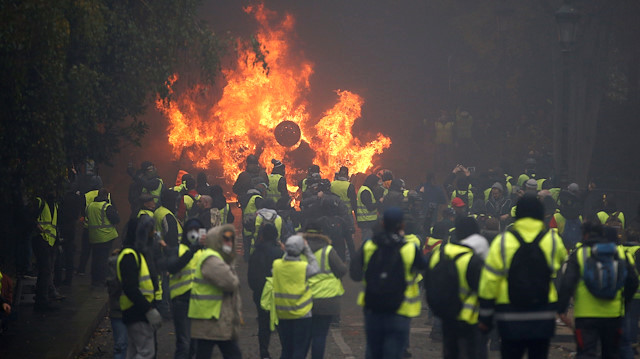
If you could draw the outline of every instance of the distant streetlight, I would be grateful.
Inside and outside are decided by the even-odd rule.
[[[556,11],[555,16],[557,24],[558,36],[558,40],[562,48],[562,82],[559,113],[556,115],[556,119],[554,125],[554,166],[560,181],[559,185],[567,185],[570,180],[573,181],[578,179],[573,178],[569,178],[570,175],[575,176],[575,171],[570,171],[570,167],[574,168],[575,164],[571,162],[576,159],[570,159],[569,148],[576,145],[574,142],[577,125],[570,117],[571,76],[570,75],[570,60],[576,41],[578,24],[581,16],[575,8],[569,4],[569,0],[565,0],[563,5]]]
[[[564,4],[556,11],[555,16],[557,24],[558,36],[558,40],[564,51],[570,51],[575,43],[576,39],[578,23],[581,16],[575,8],[569,4],[569,1],[565,0]]]

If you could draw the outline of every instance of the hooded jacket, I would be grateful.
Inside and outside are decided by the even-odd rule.
[[[247,163],[246,170],[239,174],[237,179],[232,188],[233,192],[238,196],[241,196],[247,193],[248,190],[254,187],[254,185],[252,182],[254,178],[260,178],[261,182],[268,183],[268,177],[264,169],[255,163]]]
[[[313,298],[313,315],[340,315],[340,297],[335,297],[331,298]],[[313,253],[331,244],[331,239],[325,235],[318,233],[310,233],[308,232],[303,234],[303,238],[307,240],[309,247]],[[336,278],[340,279],[347,273],[348,269],[339,256],[335,249],[332,249],[329,253],[329,262],[328,264],[331,271]]]
[[[201,270],[204,278],[210,284],[220,288],[224,293],[220,315],[219,319],[191,319],[191,337],[195,339],[214,340],[220,341],[237,340],[239,335],[240,325],[242,321],[242,308],[239,290],[239,279],[234,267],[235,261],[235,252],[226,253],[222,250],[223,242],[222,236],[224,232],[231,231],[235,233],[234,225],[228,224],[212,228],[206,235],[205,246],[216,251],[222,256],[223,260],[215,256],[208,257],[197,270]]]

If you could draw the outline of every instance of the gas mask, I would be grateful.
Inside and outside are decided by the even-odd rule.
[[[199,241],[200,235],[198,230],[197,229],[193,229],[187,232],[187,240],[190,242],[188,243],[194,244]]]

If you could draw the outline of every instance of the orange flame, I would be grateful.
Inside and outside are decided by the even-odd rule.
[[[376,139],[367,143],[353,137],[351,130],[356,119],[360,118],[364,100],[353,92],[337,90],[339,100],[314,126],[307,111],[308,102],[304,97],[310,88],[309,79],[313,72],[312,62],[293,55],[288,42],[294,27],[294,18],[288,13],[279,21],[276,13],[260,5],[244,7],[246,13],[253,15],[259,26],[256,38],[260,45],[267,68],[257,57],[250,44],[237,41],[238,54],[233,67],[222,70],[226,82],[220,99],[212,106],[215,101],[207,97],[204,85],[196,85],[171,101],[156,100],[156,106],[170,121],[168,139],[177,158],[184,154],[199,168],[208,168],[212,162],[221,165],[226,183],[231,185],[243,169],[242,165],[247,155],[261,150],[260,162],[266,168],[271,168],[269,160],[273,158],[282,160],[304,140],[315,152],[314,163],[318,164],[325,175],[336,172],[341,165],[349,166],[351,173],[365,172],[373,166],[372,158],[390,146],[392,140],[378,133]],[[301,140],[290,149],[279,145],[273,135],[275,127],[284,120],[292,121],[301,128]],[[290,163],[287,167],[289,190],[295,192]],[[170,77],[167,82],[169,92],[173,95],[173,85],[179,79],[177,74]]]

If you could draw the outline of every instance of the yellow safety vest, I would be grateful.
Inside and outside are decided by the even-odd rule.
[[[307,178],[305,178],[302,180],[301,187],[301,192],[305,192],[307,188]]]
[[[85,215],[86,217],[86,212],[89,205],[90,204],[94,201],[98,194],[99,190],[93,190],[86,193],[85,194]],[[88,228],[88,223],[86,219],[83,223],[84,228]],[[108,199],[109,204],[111,201],[111,197],[109,192]]]
[[[343,180],[334,180],[331,184],[330,188],[331,192],[339,196],[342,201],[348,209],[349,213],[352,211],[350,199],[348,197],[348,189],[351,184],[349,181]]]
[[[640,250],[640,245],[623,245],[623,248],[627,255],[627,258],[632,266],[636,269],[635,255],[638,250]],[[639,287],[634,295],[633,299],[640,299],[640,287]],[[640,274],[638,277],[639,277],[640,280]]]
[[[375,202],[375,198],[372,191],[369,187],[363,185],[359,189],[357,197],[357,206],[356,217],[358,222],[362,222],[377,221],[377,211],[374,209],[373,211],[369,211],[362,201],[361,196],[364,191],[369,192],[373,201]]]
[[[155,226],[156,232],[164,236],[162,233],[163,228],[162,225],[163,219],[168,215],[172,216],[175,220],[177,225],[178,236],[179,238],[183,231],[180,223],[173,213],[165,207],[161,206],[156,209],[153,217],[155,222]]]
[[[312,293],[306,278],[306,273],[307,263],[304,261],[292,261],[281,259],[276,259],[273,263],[272,271],[274,300],[275,304],[276,314],[279,319],[297,319],[302,317],[311,311],[313,304],[312,297]]]
[[[57,215],[58,205],[54,203],[53,213],[51,213],[51,209],[46,201],[39,197],[37,197],[39,207],[42,207],[42,210],[39,215],[37,221],[42,229],[42,234],[43,238],[47,241],[50,246],[54,245],[57,235]]]
[[[607,221],[611,215],[603,211],[597,212],[597,216],[600,221],[603,225],[606,224]],[[625,225],[625,217],[623,212],[619,211],[618,212],[618,218],[622,224],[622,229],[624,229]]]
[[[417,285],[418,281],[418,273],[412,272],[411,268],[415,258],[416,251],[416,247],[414,243],[408,242],[401,247],[400,252],[405,268],[405,279],[407,284],[404,295],[404,299],[396,314],[408,317],[418,317],[421,310],[421,303],[419,286]],[[363,247],[363,252],[364,260],[363,271],[366,272],[367,266],[370,259],[373,254],[377,249],[377,245],[372,240],[367,240]],[[364,290],[359,293],[358,303],[361,307],[365,305]],[[364,286],[366,287],[366,283],[363,279]]]
[[[157,205],[159,201],[163,186],[163,180],[160,178],[158,178],[159,182],[159,184],[157,188],[151,191],[150,191],[146,188],[143,187],[142,192],[143,193],[147,193],[152,195],[154,202]]]
[[[454,190],[451,194],[450,199],[450,203],[452,202],[454,198],[459,197],[459,195],[463,195],[461,196],[467,195],[468,200],[468,204],[466,202],[467,208],[471,209],[473,206],[474,200],[474,196],[472,191],[470,190],[465,191]]]
[[[435,124],[435,131],[436,129],[435,138],[436,144],[453,144],[453,122],[448,122],[442,123],[444,122],[436,121]]]
[[[185,293],[192,289],[192,283],[194,278],[197,264],[202,251],[198,250],[193,255],[191,259],[178,273],[170,275],[169,285],[170,287],[170,298],[172,299]],[[179,257],[182,257],[190,248],[184,244],[180,244],[178,250]]]
[[[214,256],[223,261],[222,255],[210,248],[207,248],[201,251],[195,270],[195,275],[192,286],[188,314],[188,318],[199,319],[210,319],[212,318],[219,319],[222,305],[223,295],[223,291],[219,288],[213,285],[204,279],[201,268],[203,264],[209,257]]]
[[[507,276],[513,257],[520,245],[514,235],[509,232],[504,232],[492,241],[481,276],[478,293],[480,300],[495,301],[497,306],[510,303]],[[550,229],[540,241],[539,245],[544,254],[552,274],[549,288],[548,303],[555,303],[558,299],[556,288],[553,281],[567,256],[566,250],[556,229]],[[517,321],[524,317],[534,320],[549,319],[555,319],[557,313],[549,307],[541,311],[523,312],[511,312],[501,311],[495,315],[498,321]],[[519,232],[525,242],[531,243],[535,238],[545,227],[542,221],[528,217],[517,220],[512,227]]]
[[[89,236],[90,243],[105,243],[118,237],[117,231],[114,225],[109,220],[106,214],[106,210],[111,204],[106,201],[102,202],[92,202],[87,208],[87,213]]]
[[[152,218],[154,218],[154,212],[150,210],[146,209],[142,209],[138,211],[137,218],[139,218],[143,215],[147,215]]]
[[[122,278],[120,264],[123,257],[128,254],[133,254],[139,269],[139,288],[146,300],[150,303],[154,300],[154,291],[153,284],[145,257],[142,253],[137,253],[133,248],[124,248],[120,253],[117,260],[117,276],[119,281],[122,282]],[[133,303],[123,292],[120,297],[119,301],[121,310],[126,310],[133,307]]]
[[[559,235],[563,235],[564,234],[564,230],[566,223],[566,218],[560,213],[555,213],[553,216],[556,222],[557,227]],[[582,217],[581,215],[577,218],[579,218],[580,222],[582,222]]]
[[[274,221],[274,224],[277,230],[278,235],[277,239],[280,240],[281,238],[282,230],[282,226],[283,220],[281,219],[283,218],[278,215]],[[256,232],[257,234],[260,227],[265,220],[264,217],[259,214],[256,217],[256,218],[254,226],[255,230],[255,234]],[[252,254],[255,248],[255,236],[251,236],[251,243],[250,254]]]
[[[257,212],[257,207],[255,203],[258,197],[262,199],[263,197],[259,195],[253,195],[249,200],[246,206],[243,211],[243,216],[251,215]],[[253,232],[252,232],[248,230],[243,227],[243,236],[249,237],[253,235]]]
[[[478,322],[479,306],[479,302],[477,293],[472,291],[467,281],[466,277],[468,266],[473,255],[473,250],[467,247],[451,243],[447,243],[443,247],[445,255],[451,259],[461,253],[466,253],[456,260],[456,264],[458,275],[459,293],[459,297],[463,307],[457,317],[457,320],[463,321],[469,324],[475,324]],[[429,263],[429,268],[433,269],[440,260],[440,249],[434,252]]]
[[[618,291],[615,298],[610,300],[599,298],[592,295],[586,286],[582,278],[583,276],[585,259],[591,255],[591,247],[587,246],[582,246],[582,243],[579,243],[576,249],[577,260],[580,267],[580,278],[574,294],[574,318],[612,318],[624,316],[624,300],[622,296],[622,288]],[[619,259],[625,259],[625,251],[619,246],[617,247]]]
[[[220,210],[222,222],[222,224],[227,224],[228,216],[229,211],[230,213],[230,207],[228,203],[226,203],[222,210]]]
[[[310,286],[313,298],[331,298],[343,295],[344,293],[344,289],[340,280],[333,273],[329,265],[329,254],[333,247],[329,245],[315,251],[314,254],[318,263],[321,271],[309,278],[309,286]]]
[[[270,174],[269,177],[269,182],[267,191],[266,195],[267,199],[271,199],[275,201],[277,204],[277,202],[282,196],[280,192],[279,193],[278,188],[279,180],[284,177],[283,176],[279,174]]]

